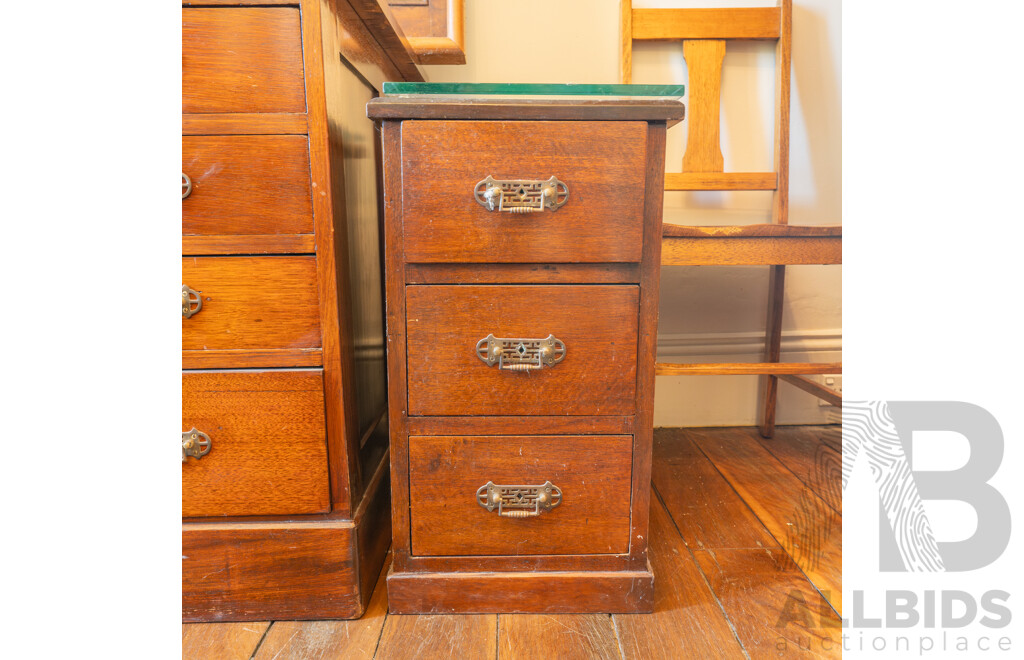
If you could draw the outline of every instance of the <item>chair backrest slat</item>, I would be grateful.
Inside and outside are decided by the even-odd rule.
[[[789,119],[790,105],[790,57],[792,30],[792,0],[778,0],[777,7],[694,9],[633,9],[631,0],[622,0],[622,82],[632,82],[632,42],[647,40],[678,40],[683,42],[683,51],[689,73],[687,118],[688,126],[687,146],[681,174],[667,175],[666,182],[672,182],[674,189],[744,190],[766,189],[774,177],[772,223],[785,224],[788,220]],[[720,145],[721,113],[720,105],[722,63],[727,40],[776,40],[776,74],[773,173],[724,173],[724,161]]]

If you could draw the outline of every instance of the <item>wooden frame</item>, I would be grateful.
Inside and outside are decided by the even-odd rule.
[[[435,34],[423,34],[422,18],[419,14],[434,12],[438,0],[422,0],[414,3],[409,0],[394,0],[387,3],[402,29],[417,64],[445,65],[466,63],[464,28],[464,0],[442,0],[445,4],[445,32],[443,36]]]
[[[788,225],[789,128],[792,21],[792,0],[779,0],[777,7],[696,9],[689,8],[633,9],[631,0],[621,0],[621,81],[632,82],[632,49],[634,41],[681,40],[689,72],[688,137],[682,172],[666,174],[665,191],[720,190],[773,190],[772,223],[768,225],[717,227],[691,227],[664,225],[662,265],[764,265],[770,267],[764,362],[747,364],[658,364],[658,375],[710,375],[755,374],[764,375],[759,425],[762,436],[771,437],[774,432],[778,380],[782,374],[786,381],[829,402],[841,401],[841,395],[806,379],[797,379],[797,374],[841,372],[841,363],[819,365],[804,363],[780,364],[782,315],[786,265],[842,264],[842,227],[795,227]],[[728,40],[775,40],[776,59],[774,163],[773,172],[725,172],[719,139],[721,67]]]

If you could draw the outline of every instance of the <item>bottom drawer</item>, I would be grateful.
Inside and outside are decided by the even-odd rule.
[[[450,437],[414,436],[409,438],[409,474],[412,554],[420,556],[624,554],[629,550],[632,455],[633,436],[589,436],[516,436]],[[500,516],[497,504],[490,511],[479,503],[488,499],[487,483],[494,484],[489,494],[500,493],[500,486],[541,486],[550,481],[554,491],[545,496],[559,504],[548,509],[536,503],[533,491],[518,493],[506,488]]]
[[[330,505],[322,375],[321,370],[295,370],[291,371],[269,371],[183,372],[182,377],[182,431],[196,430],[206,434],[210,441],[207,453],[199,458],[189,456],[182,465],[182,517],[299,514],[328,512]]]

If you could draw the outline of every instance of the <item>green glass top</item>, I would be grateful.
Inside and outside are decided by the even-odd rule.
[[[684,85],[607,84],[576,84],[494,83],[449,83],[383,82],[383,95],[497,95],[520,96],[591,96],[614,97],[668,97],[681,98],[684,94]]]

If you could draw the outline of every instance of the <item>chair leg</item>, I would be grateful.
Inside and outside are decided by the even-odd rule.
[[[770,266],[764,362],[779,362],[781,354],[781,337],[785,274],[785,266]],[[774,437],[778,382],[777,376],[763,376],[762,399],[760,403],[759,431],[764,438]]]

